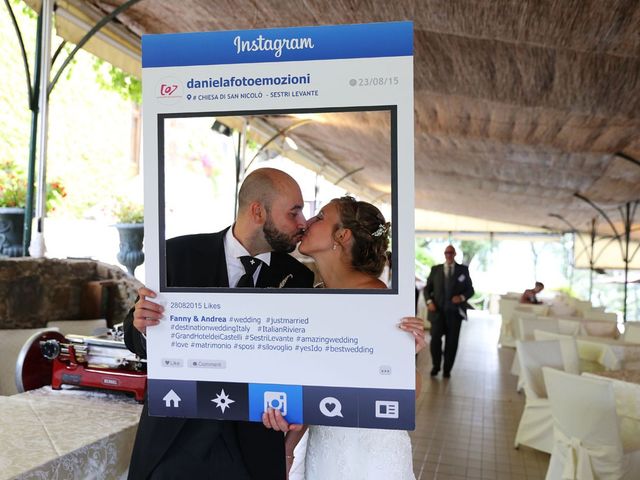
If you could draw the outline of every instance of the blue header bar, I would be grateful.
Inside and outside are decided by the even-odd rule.
[[[148,35],[142,36],[142,68],[182,66],[294,61],[403,56],[413,56],[413,22],[390,22],[365,24],[249,30]]]

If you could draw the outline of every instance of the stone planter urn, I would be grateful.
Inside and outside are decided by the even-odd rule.
[[[25,209],[17,207],[0,207],[0,256],[19,257],[24,256],[22,241],[23,243]]]
[[[144,228],[144,223],[120,223],[115,225],[118,231],[120,240],[119,249],[117,256],[118,262],[125,266],[130,275],[134,275],[135,268],[144,262],[144,254],[142,250],[143,246]]]

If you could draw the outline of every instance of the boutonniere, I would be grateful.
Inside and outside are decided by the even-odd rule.
[[[467,277],[463,274],[462,274],[458,277],[458,281],[460,282],[464,282],[466,278]]]
[[[293,278],[293,274],[288,274],[288,275],[284,277],[282,281],[279,283],[278,288],[283,288],[286,284],[290,278]]]

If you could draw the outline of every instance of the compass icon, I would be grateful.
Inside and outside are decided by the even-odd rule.
[[[224,413],[226,409],[230,408],[230,405],[236,401],[232,399],[225,393],[224,389],[221,389],[221,392],[216,394],[216,398],[215,398],[210,401],[216,404],[216,408],[220,408],[221,412]]]

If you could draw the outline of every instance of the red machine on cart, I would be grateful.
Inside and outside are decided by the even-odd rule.
[[[132,393],[137,401],[143,402],[147,386],[146,361],[138,357],[127,349],[122,338],[122,332],[120,328],[115,327],[104,334],[95,336],[63,335],[59,332],[50,330],[38,333],[28,340],[19,356],[16,381],[20,390],[28,390],[42,386],[50,382],[53,389],[59,389],[64,385],[71,385],[128,392]]]

